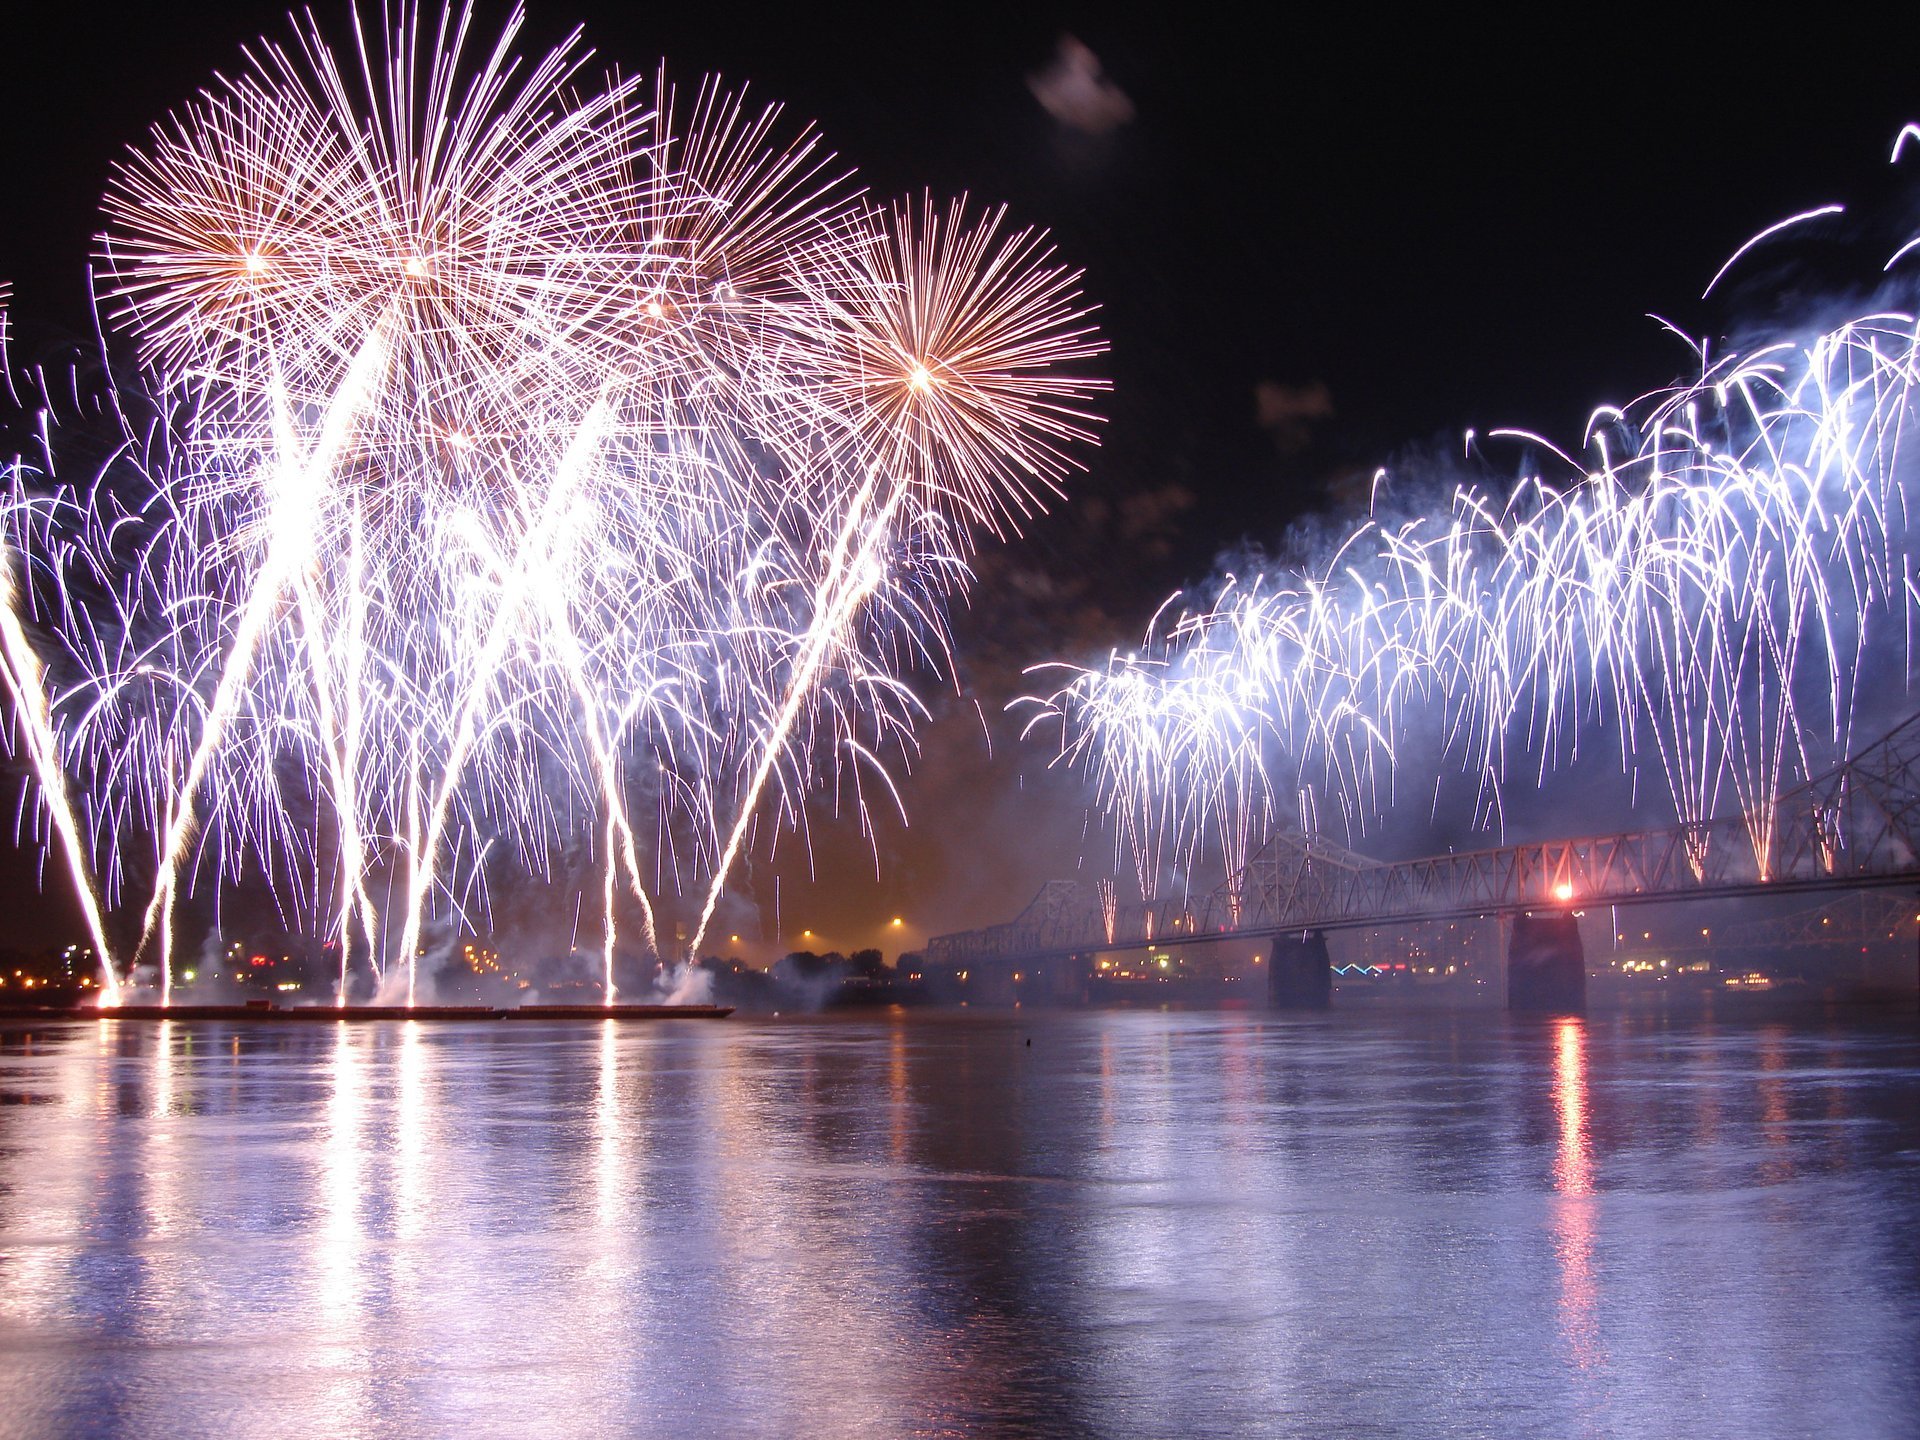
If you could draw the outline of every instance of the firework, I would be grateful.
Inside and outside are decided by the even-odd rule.
[[[493,44],[476,43],[471,13],[397,9],[336,53],[310,19],[165,123],[114,172],[101,255],[105,317],[137,342],[148,400],[122,410],[127,442],[98,477],[68,485],[53,466],[17,466],[9,509],[37,582],[19,607],[39,613],[59,653],[41,705],[24,633],[6,637],[15,708],[44,716],[48,804],[67,777],[87,795],[71,858],[137,907],[140,954],[154,954],[166,995],[182,897],[265,880],[294,928],[341,944],[340,1001],[358,964],[411,1002],[429,924],[483,929],[504,866],[547,880],[577,840],[598,851],[608,1000],[621,892],[639,907],[641,946],[655,951],[654,896],[691,887],[704,898],[695,946],[751,837],[795,830],[822,787],[849,784],[865,821],[864,788],[922,713],[905,674],[946,656],[945,612],[980,534],[1003,533],[1053,497],[1092,431],[1087,402],[1104,387],[1074,368],[1100,350],[1074,286],[1039,236],[951,209],[875,207],[812,135],[711,80],[686,97],[664,76],[594,85],[577,35],[531,66],[514,57],[518,12]]]
[[[1561,467],[1557,475],[1528,472],[1503,495],[1463,484],[1435,511],[1396,518],[1379,505],[1316,568],[1229,579],[1201,601],[1174,595],[1138,646],[1094,666],[1050,664],[1057,688],[1016,702],[1035,708],[1028,730],[1059,725],[1061,759],[1089,772],[1113,825],[1118,864],[1130,864],[1145,899],[1173,868],[1190,875],[1211,856],[1232,876],[1280,822],[1316,827],[1321,810],[1357,834],[1405,798],[1438,806],[1448,758],[1474,787],[1477,824],[1500,825],[1502,788],[1516,772],[1535,782],[1599,745],[1613,749],[1636,794],[1649,767],[1682,822],[1701,822],[1737,805],[1761,876],[1771,871],[1775,796],[1851,747],[1853,714],[1876,637],[1906,637],[1915,618],[1903,436],[1920,370],[1920,332],[1910,314],[1868,313],[1814,335],[1713,358],[1702,344],[1693,380],[1593,417],[1580,461],[1534,436],[1512,436]],[[1396,764],[1409,748],[1444,763],[1435,790],[1402,798]]]

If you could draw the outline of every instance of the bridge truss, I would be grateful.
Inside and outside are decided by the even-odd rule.
[[[1107,888],[1052,880],[1018,918],[1004,924],[932,938],[925,953],[934,964],[969,965],[1187,942],[1271,936],[1290,932],[1584,907],[1830,890],[1920,886],[1920,714],[1831,771],[1784,794],[1763,814],[1381,863],[1295,828],[1271,836],[1237,873],[1207,895],[1119,905]]]

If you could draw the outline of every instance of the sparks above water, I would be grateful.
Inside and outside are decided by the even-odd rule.
[[[578,34],[529,67],[514,55],[518,11],[491,46],[475,41],[470,8],[434,15],[407,5],[387,30],[356,16],[348,49],[336,53],[310,18],[163,124],[113,174],[99,277],[108,321],[138,342],[143,383],[115,401],[125,443],[86,484],[65,483],[56,438],[14,470],[6,532],[26,571],[7,613],[7,675],[36,763],[77,890],[138,914],[134,960],[153,955],[166,997],[182,897],[265,880],[292,929],[340,944],[340,1002],[357,970],[411,1002],[429,923],[479,930],[502,865],[550,881],[577,840],[599,852],[607,998],[613,1000],[616,889],[629,890],[650,952],[660,889],[703,895],[696,947],[750,838],[796,829],[810,793],[846,783],[865,825],[864,784],[921,713],[906,674],[946,658],[945,605],[968,585],[971,548],[1047,505],[1076,465],[1103,382],[1071,369],[1104,349],[1045,239],[962,205],[883,208],[864,199],[812,133],[708,80],[688,99],[663,75],[591,86]],[[43,701],[24,617],[47,647]]]
[[[1920,375],[1920,329],[1911,313],[1885,311],[1723,356],[1698,343],[1691,380],[1591,418],[1580,461],[1535,436],[1495,432],[1553,460],[1557,473],[1527,471],[1504,495],[1464,483],[1426,513],[1391,513],[1381,475],[1371,508],[1322,563],[1227,578],[1199,600],[1177,593],[1160,608],[1139,647],[1090,666],[1059,662],[1029,672],[1064,678],[1051,692],[1014,702],[1034,709],[1027,731],[1059,725],[1059,758],[1090,773],[1114,831],[1117,867],[1131,869],[1143,898],[1211,863],[1231,877],[1279,825],[1335,823],[1357,835],[1398,802],[1399,762],[1410,746],[1445,775],[1450,760],[1468,780],[1478,826],[1502,824],[1502,788],[1515,773],[1537,780],[1598,744],[1612,750],[1629,785],[1656,774],[1681,822],[1705,821],[1737,803],[1763,877],[1774,849],[1772,800],[1788,785],[1850,752],[1856,706],[1871,677],[1886,702],[1910,677],[1917,592],[1903,441]],[[1838,207],[1826,207],[1765,230],[1757,241]],[[1899,652],[1885,672],[1868,673],[1874,657]]]

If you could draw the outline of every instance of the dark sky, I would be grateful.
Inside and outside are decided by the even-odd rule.
[[[1072,501],[984,565],[983,599],[958,623],[966,682],[993,716],[1022,664],[1127,634],[1171,585],[1203,576],[1222,549],[1276,539],[1290,520],[1340,502],[1342,479],[1411,453],[1444,453],[1463,429],[1515,425],[1574,440],[1588,411],[1670,380],[1687,358],[1647,312],[1711,335],[1802,305],[1821,286],[1864,282],[1919,216],[1886,160],[1900,123],[1920,116],[1913,23],[1828,10],[1770,29],[1725,6],[1634,28],[1603,11],[1536,8],[1537,20],[1475,27],[1449,13],[1411,22],[1364,5],[1229,21],[1217,6],[896,6],[874,13],[801,6],[536,3],[529,48],[580,24],[607,62],[646,70],[663,56],[685,78],[713,69],[812,120],[878,196],[965,191],[1053,232],[1063,257],[1082,267],[1112,347],[1110,425]],[[11,24],[0,130],[8,209],[0,226],[0,277],[14,283],[15,361],[49,359],[88,330],[84,268],[108,162],[257,35],[287,32],[274,4],[42,6],[26,30]],[[989,763],[970,704],[952,704],[906,793],[915,829],[882,824],[880,882],[867,855],[821,831],[817,879],[791,853],[783,871],[782,924],[864,944],[893,913],[912,917],[912,934],[1006,917],[1081,848],[1102,871],[1103,842],[1078,843],[1082,818],[998,718]],[[1027,81],[1055,60],[1065,34],[1084,44],[1131,106],[1132,118],[1097,137],[1065,126],[1040,105]],[[1776,218],[1836,199],[1856,212],[1795,237],[1790,269],[1764,251],[1706,305],[1699,291],[1732,249]],[[1260,425],[1262,386],[1269,410],[1308,411],[1304,424]],[[335,31],[345,7],[325,2],[315,13]],[[752,887],[770,912],[766,867]]]

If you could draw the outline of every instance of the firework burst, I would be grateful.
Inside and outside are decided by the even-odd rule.
[[[113,174],[101,260],[106,320],[133,337],[159,420],[122,422],[129,441],[96,480],[69,486],[51,465],[16,464],[9,508],[15,551],[36,577],[8,615],[35,614],[60,652],[43,696],[25,630],[8,631],[8,682],[18,711],[45,719],[42,791],[57,812],[66,780],[82,791],[69,868],[138,906],[139,952],[156,956],[164,996],[182,896],[265,879],[293,927],[341,945],[340,1001],[357,968],[411,1001],[429,922],[485,927],[493,881],[509,866],[545,880],[579,840],[599,853],[609,1000],[619,893],[631,894],[648,951],[661,887],[705,897],[695,945],[750,837],[796,828],[822,785],[852,784],[856,805],[922,713],[905,674],[946,656],[945,603],[965,588],[976,532],[1003,533],[1059,491],[1102,385],[1075,368],[1100,350],[1074,286],[1040,236],[953,209],[875,207],[812,134],[712,80],[685,96],[664,76],[593,84],[577,34],[531,65],[516,58],[517,11],[493,43],[477,42],[471,9],[432,14],[405,5],[334,51],[310,18],[163,124]]]
[[[1170,598],[1138,647],[1093,666],[1050,664],[1057,688],[1016,703],[1034,707],[1028,729],[1059,726],[1061,759],[1088,771],[1111,819],[1118,855],[1150,898],[1170,867],[1191,873],[1211,856],[1231,875],[1278,823],[1335,824],[1357,834],[1404,798],[1396,763],[1410,745],[1441,760],[1442,780],[1405,798],[1438,807],[1449,760],[1473,787],[1476,824],[1500,825],[1503,787],[1516,775],[1536,783],[1598,745],[1612,748],[1636,793],[1649,780],[1688,824],[1739,808],[1761,876],[1771,869],[1775,796],[1846,752],[1877,639],[1911,635],[1915,601],[1904,437],[1920,372],[1920,330],[1909,313],[1868,313],[1814,335],[1716,357],[1700,344],[1692,380],[1593,417],[1580,460],[1533,436],[1512,436],[1557,469],[1527,472],[1503,494],[1463,484],[1436,511],[1395,519],[1377,509],[1314,568],[1229,580],[1204,599]],[[1893,663],[1910,676],[1911,653]]]

